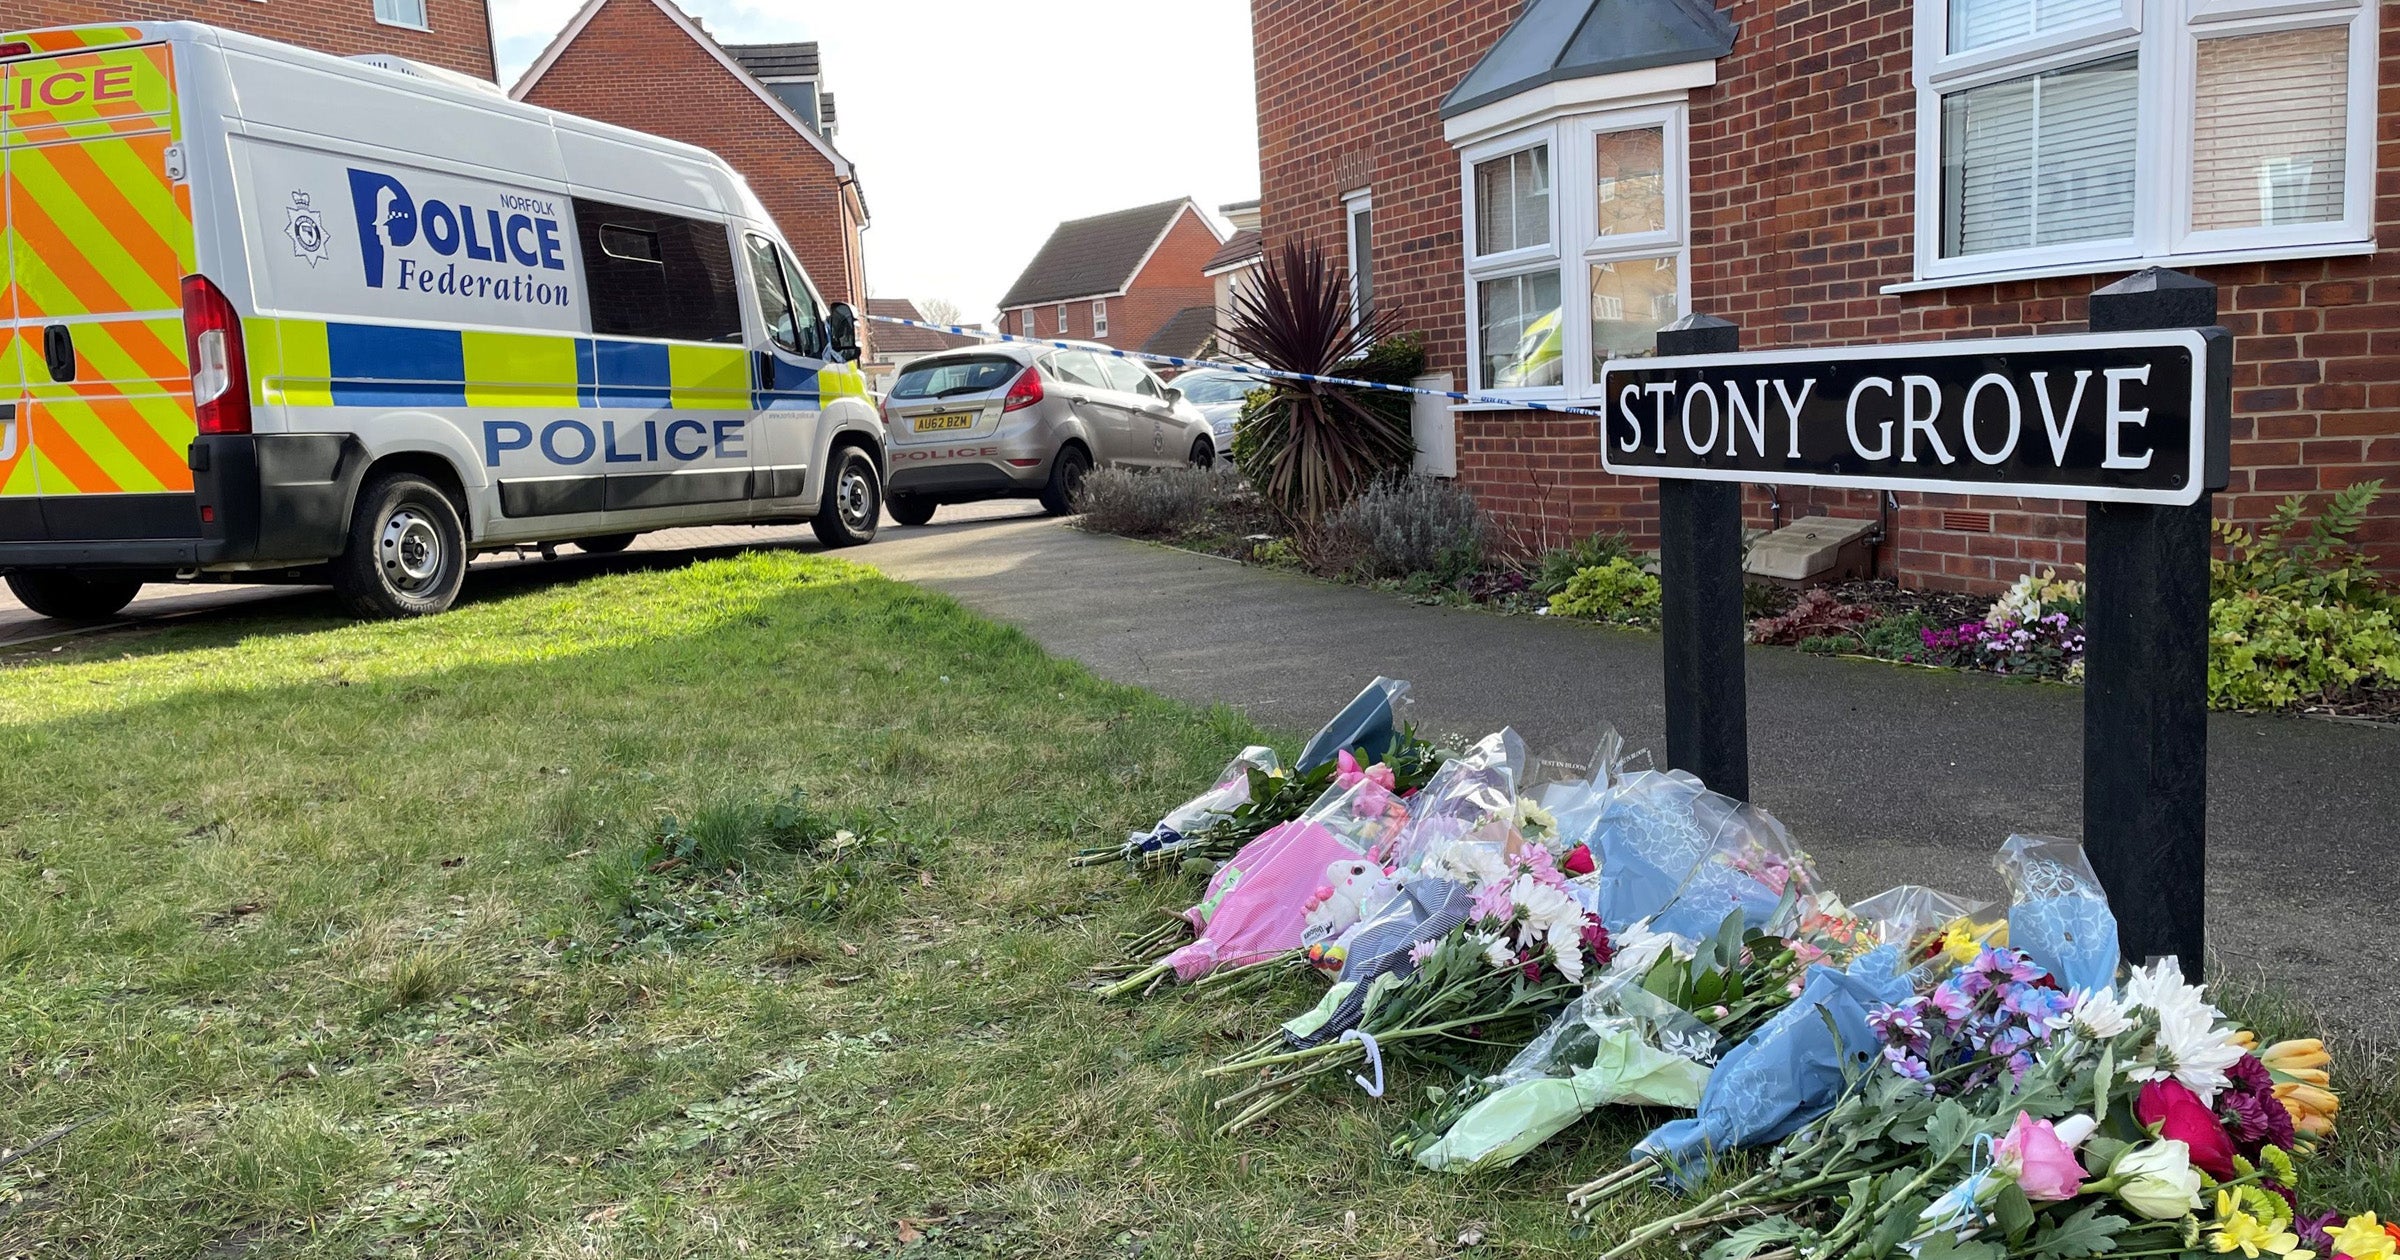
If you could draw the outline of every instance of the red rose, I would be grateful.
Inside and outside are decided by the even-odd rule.
[[[2191,1163],[2221,1182],[2235,1178],[2233,1142],[2212,1110],[2181,1082],[2161,1078],[2144,1084],[2137,1099],[2136,1114],[2143,1125],[2157,1130],[2162,1139],[2183,1141],[2189,1149]]]
[[[1560,868],[1572,875],[1580,876],[1591,873],[1596,867],[1595,860],[1588,846],[1579,844],[1560,861]]]

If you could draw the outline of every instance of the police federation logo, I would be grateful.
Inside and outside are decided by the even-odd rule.
[[[295,257],[303,258],[312,269],[319,263],[330,259],[327,236],[319,211],[312,206],[310,193],[296,190],[291,193],[292,203],[287,209],[287,221],[283,232],[292,242]]]

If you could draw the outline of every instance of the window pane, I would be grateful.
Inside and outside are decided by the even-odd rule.
[[[1480,318],[1478,350],[1486,387],[1499,389],[1557,386],[1563,383],[1562,323],[1559,274],[1555,270],[1480,282],[1477,287]]]
[[[746,240],[746,251],[763,322],[771,339],[788,350],[797,352],[799,348],[798,332],[793,307],[786,293],[784,280],[776,259],[773,245],[761,237],[749,236]]]
[[[2331,221],[2343,217],[2345,192],[2348,29],[2335,27],[2203,40],[2198,45],[2194,146],[2193,225],[2196,230],[2229,229]]]
[[[1478,164],[1475,169],[1477,229],[1477,253],[1482,256],[1550,243],[1550,172],[1547,146],[1541,146]]]
[[[2122,13],[2121,0],[1949,0],[1949,51],[1955,53],[2050,33],[2084,23],[2117,16]]]
[[[422,27],[428,26],[425,0],[375,0],[375,16],[381,22]]]
[[[1943,98],[1944,190],[1944,257],[1951,257],[2130,236],[2134,217],[2137,75],[2136,58],[2129,56],[1995,84]]]
[[[1597,232],[1603,236],[1664,231],[1668,226],[1664,171],[1663,135],[1659,128],[1599,134],[1596,139]]]
[[[573,203],[583,257],[594,333],[709,342],[740,342],[742,329],[732,252],[724,225],[577,198]]]
[[[1653,356],[1656,352],[1655,338],[1659,329],[1680,317],[1677,256],[1667,256],[1594,264],[1590,276],[1594,370],[1611,358]]]
[[[1352,306],[1354,320],[1364,320],[1371,315],[1373,291],[1372,282],[1373,271],[1371,226],[1372,214],[1370,209],[1362,208],[1352,212],[1350,223],[1350,238],[1352,277]]]
[[[786,287],[794,307],[794,317],[798,328],[800,352],[805,356],[814,357],[822,355],[826,348],[827,334],[811,282],[789,252],[779,248],[777,252],[786,280]]]
[[[1128,360],[1111,356],[1094,356],[1100,364],[1108,380],[1109,387],[1117,391],[1127,393],[1141,393],[1145,374],[1139,366]]]

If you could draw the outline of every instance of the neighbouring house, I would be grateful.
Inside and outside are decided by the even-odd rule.
[[[1215,353],[1217,344],[1217,309],[1211,305],[1192,306],[1178,312],[1136,347],[1141,353],[1189,359]],[[1177,370],[1167,365],[1152,364],[1171,375]]]
[[[1307,239],[1350,261],[1376,306],[1425,339],[1432,365],[1477,394],[1591,406],[1599,362],[1652,352],[1656,329],[1688,311],[1734,320],[1746,348],[2082,331],[2091,290],[2149,265],[2172,266],[2213,282],[2236,347],[2232,483],[2215,501],[2219,515],[2256,522],[2287,494],[2318,494],[2378,476],[2395,484],[2358,536],[2389,566],[2400,564],[2400,254],[2400,184],[2380,178],[2383,154],[2400,154],[2399,49],[2379,27],[2378,0],[1728,0],[1721,10],[1702,0],[1394,0],[1348,8],[1311,0],[1254,0],[1265,246]],[[1655,538],[1656,486],[1603,474],[1595,422],[1502,404],[1453,408],[1459,479],[1515,538],[1554,542],[1602,530]],[[2084,509],[2050,500],[1901,493],[1877,557],[1883,573],[1921,584],[1987,589],[2028,570],[2081,563]],[[1755,524],[1820,512],[1869,519],[1888,507],[1875,493],[1788,488],[1745,495]]]
[[[1223,205],[1220,210],[1234,229],[1233,233],[1203,267],[1214,287],[1215,327],[1221,330],[1231,323],[1235,296],[1254,292],[1264,262],[1259,201],[1253,200]]]
[[[0,13],[0,31],[125,22],[197,21],[343,56],[389,54],[490,81],[496,78],[493,31],[487,0],[109,0],[11,0],[6,13]]]
[[[985,344],[980,339],[907,326],[874,323],[877,361],[870,377],[873,389],[879,393],[888,391],[892,380],[911,363],[933,353]],[[870,298],[865,309],[868,315],[924,321],[926,317],[912,300]]]
[[[814,44],[721,45],[670,0],[587,0],[510,91],[519,100],[683,141],[715,152],[741,173],[783,231],[794,253],[825,299],[863,308],[868,293],[861,235],[870,221],[857,173],[832,142],[832,97],[824,92]],[[862,340],[873,359],[877,326],[862,323]]]
[[[1182,199],[1061,223],[1000,302],[1000,331],[1056,338],[1089,340],[1122,348],[1138,348],[1184,310],[1212,305],[1215,290],[1203,269],[1224,243],[1214,226],[1191,200]]]

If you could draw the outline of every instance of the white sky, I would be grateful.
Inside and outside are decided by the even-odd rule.
[[[1205,209],[1258,196],[1256,117],[1248,0],[859,0],[801,5],[793,0],[681,0],[721,43],[817,40],[838,113],[836,144],[859,173],[872,223],[865,236],[869,286],[876,297],[949,298],[969,321],[988,319],[1006,289],[1059,221],[1190,195]],[[492,0],[502,84],[511,84],[577,9],[581,0]]]

